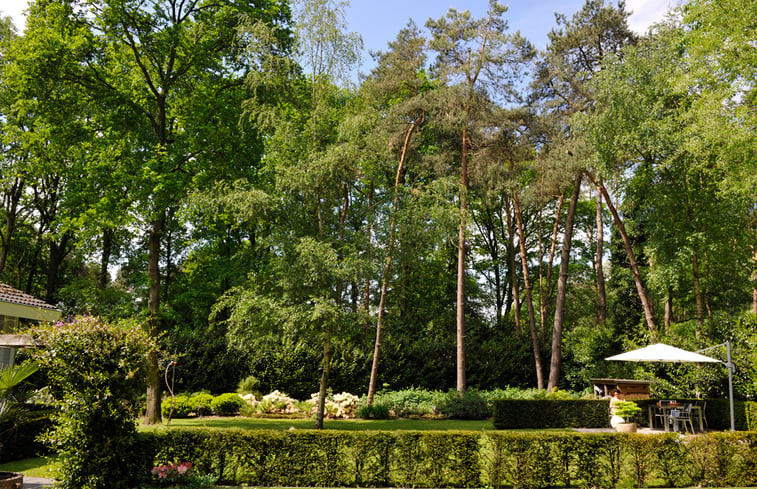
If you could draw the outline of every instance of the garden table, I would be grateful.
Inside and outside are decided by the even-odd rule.
[[[682,408],[684,404],[678,403],[666,403],[668,404],[652,405],[648,405],[648,414],[649,426],[653,428],[654,426],[654,409],[660,409],[663,415],[662,417],[665,421],[663,424],[664,431],[669,432],[669,422],[672,410]],[[699,424],[700,432],[704,431],[702,407],[693,403],[691,412],[693,417],[695,414]]]

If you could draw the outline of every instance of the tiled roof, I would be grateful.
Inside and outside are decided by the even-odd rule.
[[[23,292],[13,288],[0,282],[0,302],[4,302],[26,306],[51,310],[58,310],[54,306],[50,305],[43,301]]]

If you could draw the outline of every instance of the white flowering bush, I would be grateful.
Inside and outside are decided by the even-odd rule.
[[[252,394],[243,395],[242,398],[250,407],[245,411],[253,414],[302,414],[307,412],[307,410],[302,410],[300,406],[302,403],[277,390],[276,390],[264,396],[259,400]]]
[[[325,415],[329,418],[355,418],[356,416],[360,400],[358,396],[345,392],[337,394],[332,394],[327,396],[325,404]],[[309,402],[312,403],[311,414],[314,414],[317,409],[319,393],[313,393]]]

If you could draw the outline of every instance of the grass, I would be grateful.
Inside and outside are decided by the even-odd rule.
[[[461,420],[447,419],[437,420],[415,419],[401,419],[379,420],[349,419],[345,420],[324,420],[324,429],[355,431],[368,430],[385,430],[389,431],[402,430],[437,431],[478,431],[495,430],[491,420]],[[282,431],[292,429],[314,429],[314,420],[307,418],[273,418],[223,417],[211,416],[211,417],[176,419],[170,421],[170,427],[256,430],[265,429]],[[165,423],[161,425],[141,425],[139,429],[146,430],[165,428]]]
[[[19,472],[28,477],[36,477],[53,478],[56,472],[57,468],[55,461],[44,457],[34,457],[0,464],[0,471],[15,472]]]

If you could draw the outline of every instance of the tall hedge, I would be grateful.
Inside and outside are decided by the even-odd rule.
[[[361,432],[300,430],[285,432],[270,431],[217,431],[172,429],[140,433],[141,448],[136,456],[146,475],[151,465],[178,460],[191,461],[199,471],[218,477],[220,482],[235,485],[307,487],[501,487],[533,488],[550,487],[633,487],[648,486],[681,487],[702,485],[751,486],[757,484],[757,433],[722,433],[685,437],[672,433],[656,435],[610,433],[426,432]]]
[[[33,356],[47,376],[51,394],[57,409],[53,415],[54,426],[44,438],[57,453],[60,464],[60,487],[67,489],[115,489],[135,487],[136,480],[140,478],[142,464],[134,459],[137,450],[136,421],[139,414],[137,400],[145,387],[145,360],[147,351],[153,346],[145,333],[137,327],[126,325],[122,327],[106,324],[94,318],[86,317],[65,323],[39,327],[31,331],[39,347],[34,350]]]

